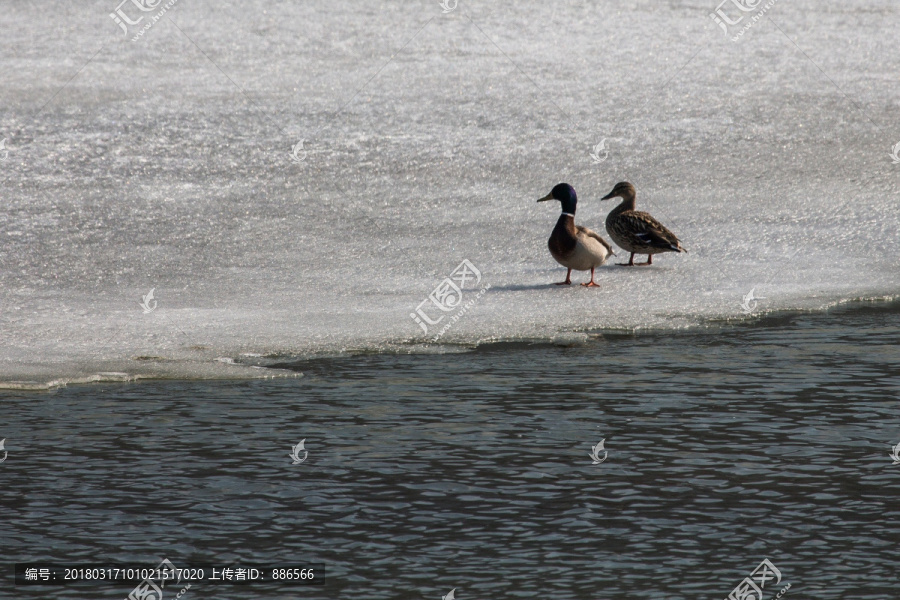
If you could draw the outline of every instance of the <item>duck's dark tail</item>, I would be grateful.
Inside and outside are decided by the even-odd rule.
[[[667,236],[651,231],[649,232],[641,232],[634,235],[647,244],[652,247],[669,250],[677,252],[687,252],[686,248],[683,248],[679,240],[673,236],[670,237],[675,239],[674,241]]]

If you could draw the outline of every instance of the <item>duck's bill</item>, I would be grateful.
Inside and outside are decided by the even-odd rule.
[[[607,200],[612,198],[616,196],[615,195],[613,192],[611,192],[599,200]]]
[[[552,198],[553,200],[552,193],[544,197],[537,200],[537,202],[540,202],[552,200]]]

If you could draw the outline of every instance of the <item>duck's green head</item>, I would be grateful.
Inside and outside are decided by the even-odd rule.
[[[557,200],[561,202],[563,212],[574,215],[576,210],[577,198],[576,193],[573,187],[566,183],[560,183],[554,187],[548,195],[538,200],[538,202],[553,200]]]
[[[636,194],[634,186],[628,182],[620,182],[615,185],[612,191],[600,200],[605,200],[617,197],[621,197],[625,200],[634,199]]]

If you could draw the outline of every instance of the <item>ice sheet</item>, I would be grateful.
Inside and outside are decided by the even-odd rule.
[[[129,376],[232,376],[274,356],[378,350],[433,351],[436,343],[469,344],[498,339],[551,339],[606,328],[680,328],[719,318],[749,318],[775,310],[816,309],[854,298],[896,297],[900,291],[897,263],[899,166],[889,155],[899,141],[896,38],[900,7],[887,1],[821,6],[810,1],[778,2],[735,43],[710,19],[717,2],[561,4],[461,2],[445,14],[439,2],[214,3],[180,0],[134,43],[109,16],[117,2],[19,4],[4,9],[0,84],[0,183],[0,381],[74,381],[111,371]],[[677,233],[690,253],[658,255],[650,268],[601,267],[599,289],[553,286],[566,275],[545,247],[560,206],[535,201],[564,180],[580,194],[576,221],[605,235],[604,217],[615,204],[598,200],[622,179],[637,186],[639,208],[650,212]],[[439,311],[427,298],[466,259],[479,270],[481,282],[462,291],[465,314]],[[425,333],[410,315],[419,307],[440,324]],[[140,304],[152,288],[156,305],[149,313]],[[437,342],[433,337],[455,315],[459,317]]]

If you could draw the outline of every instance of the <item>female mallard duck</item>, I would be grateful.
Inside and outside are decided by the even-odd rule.
[[[652,265],[652,254],[664,252],[687,252],[675,235],[649,214],[645,212],[635,211],[635,202],[636,192],[634,186],[626,181],[616,184],[612,191],[600,200],[605,200],[621,196],[622,202],[608,214],[605,224],[608,233],[616,244],[632,254],[628,263],[617,263],[622,266],[635,266],[634,254],[648,254],[647,263],[637,263],[638,266]]]
[[[562,212],[548,240],[548,246],[551,254],[557,262],[568,269],[565,281],[557,283],[557,285],[571,285],[571,270],[591,270],[591,282],[581,284],[587,287],[599,287],[594,281],[594,269],[604,263],[610,254],[615,254],[610,246],[601,236],[582,226],[576,226],[574,222],[577,200],[575,191],[569,184],[561,183],[553,188],[550,194],[538,200],[540,202],[554,199],[561,202]]]

